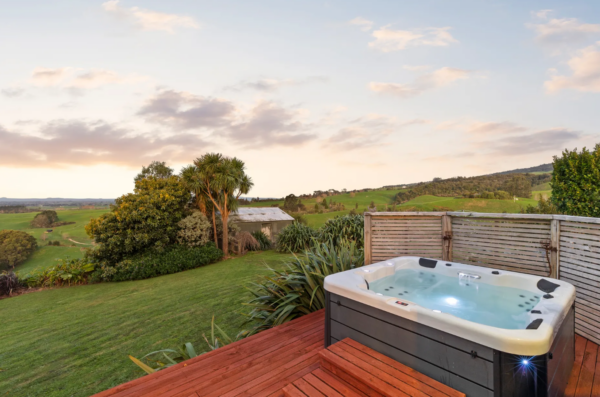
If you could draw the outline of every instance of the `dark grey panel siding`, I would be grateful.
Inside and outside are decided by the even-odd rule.
[[[348,337],[453,388],[465,393],[470,397],[494,397],[493,350],[466,340],[449,335],[437,330],[348,299],[331,294],[330,312],[331,326],[330,333],[331,343]],[[471,357],[471,351],[478,352],[475,357]],[[486,356],[493,359],[488,360]]]

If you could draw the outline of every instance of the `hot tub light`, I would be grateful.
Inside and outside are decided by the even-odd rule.
[[[521,361],[522,365],[526,366],[529,365],[529,360],[525,359],[524,359]]]
[[[459,301],[455,298],[449,297],[450,298],[446,298],[445,300],[448,304],[452,305],[456,305],[458,302]]]

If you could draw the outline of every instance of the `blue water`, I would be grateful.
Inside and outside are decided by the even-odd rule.
[[[458,274],[453,277],[437,274],[433,271],[410,269],[400,269],[394,274],[370,283],[370,290],[401,300],[407,300],[426,308],[452,314],[463,319],[482,324],[505,329],[525,329],[530,321],[529,312],[539,301],[542,295],[524,290],[481,283],[476,280],[459,278]]]

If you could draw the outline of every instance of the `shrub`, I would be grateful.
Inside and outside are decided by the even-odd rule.
[[[56,265],[42,270],[37,270],[30,273],[23,278],[23,283],[30,287],[54,287],[88,284],[91,274],[95,270],[95,265],[84,259],[60,259]]]
[[[203,213],[199,211],[193,211],[193,213],[180,221],[178,225],[180,229],[177,233],[177,239],[179,244],[186,245],[190,247],[206,245],[210,240],[211,232],[211,224]]]
[[[56,222],[58,222],[58,216],[56,211],[50,210],[45,210],[35,216],[33,220],[30,223],[31,226],[35,228],[43,228],[50,227]]]
[[[219,249],[211,241],[207,245],[200,247],[188,247],[181,245],[174,245],[162,251],[150,251],[121,261],[114,266],[103,265],[95,271],[93,277],[94,281],[123,281],[145,279],[163,275],[170,274],[199,267],[211,263],[215,262],[222,258],[223,252]]]
[[[12,293],[17,291],[23,287],[16,273],[3,271],[0,275],[0,296],[8,296],[12,295]]]
[[[584,148],[581,152],[565,150],[560,157],[555,156],[553,163],[554,170],[552,175],[551,186],[552,190],[551,201],[561,213],[579,216],[600,217],[600,143],[591,152]]]
[[[352,241],[356,243],[358,247],[362,248],[364,245],[364,217],[361,215],[347,215],[343,216],[340,216],[327,220],[320,230],[320,241],[325,242],[332,241],[335,247],[343,241]]]
[[[11,267],[14,269],[15,266],[23,262],[34,252],[37,247],[36,239],[32,236],[22,231],[8,230],[0,230],[0,267]]]
[[[505,191],[499,190],[495,192],[494,191],[495,198],[503,200],[510,199],[512,198],[510,194],[511,193],[509,193]]]
[[[270,269],[271,274],[264,276],[258,284],[254,284],[253,299],[246,304],[253,308],[248,315],[248,324],[252,324],[252,328],[243,332],[242,335],[247,335],[282,324],[300,316],[325,308],[325,292],[323,286],[324,278],[329,275],[363,266],[364,262],[364,252],[353,242],[343,242],[336,246],[330,243],[317,244],[300,256],[295,256],[291,261],[284,264],[283,270]]]
[[[276,249],[280,252],[300,252],[310,247],[313,239],[318,237],[318,232],[308,226],[295,222],[291,224],[282,229],[277,238]]]
[[[304,215],[304,214],[303,214],[298,213],[290,215],[293,217],[295,222],[305,225],[308,223],[306,218]]]
[[[257,251],[260,247],[260,243],[256,240],[252,234],[246,231],[240,231],[235,235],[235,239],[237,243],[238,247],[238,253],[243,254],[247,251]]]
[[[109,213],[104,214],[97,218],[92,219],[85,229],[88,235],[99,245],[91,254],[93,258],[106,264],[115,264],[124,258],[141,252],[151,248],[160,250],[176,242],[179,222],[185,216],[184,207],[190,201],[191,195],[189,191],[181,181],[179,177],[171,176],[166,178],[147,177],[136,181],[134,192],[117,198]]]
[[[536,207],[528,204],[526,208],[521,210],[521,213],[532,214],[560,214],[557,208],[551,201],[546,199],[540,194],[539,201]]]
[[[271,249],[272,245],[272,243],[268,236],[263,232],[259,230],[257,231],[252,232],[252,236],[256,239],[260,246],[259,248],[262,252],[263,251]]]

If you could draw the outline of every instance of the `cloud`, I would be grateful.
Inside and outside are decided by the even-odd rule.
[[[163,31],[172,34],[179,28],[199,29],[200,25],[195,19],[189,16],[173,14],[163,13],[155,11],[142,9],[138,7],[125,8],[119,5],[119,0],[111,0],[102,4],[103,9],[110,14],[116,17],[124,19],[128,19],[132,21],[134,25],[142,30],[151,31]]]
[[[417,119],[409,120],[401,123],[397,122],[395,118],[377,114],[370,114],[365,117],[359,118],[348,123],[348,125],[342,128],[335,134],[325,141],[325,146],[333,148],[336,150],[345,151],[383,146],[387,143],[385,140],[392,135],[411,125],[425,124],[427,120]]]
[[[124,166],[139,166],[155,159],[170,161],[179,161],[183,158],[192,158],[211,146],[201,137],[194,134],[179,134],[167,137],[158,137],[147,135],[131,135],[131,131],[102,121],[57,120],[46,123],[39,128],[37,136],[27,135],[11,132],[0,126],[0,166],[31,168],[42,167],[60,167],[76,165],[86,166],[100,164],[110,164]]]
[[[504,135],[518,133],[526,131],[527,129],[514,123],[510,122],[474,122],[466,125],[466,132],[474,135],[481,136]]]
[[[232,125],[227,130],[226,135],[236,143],[246,147],[255,148],[259,148],[267,146],[298,146],[315,139],[316,135],[305,132],[309,127],[298,120],[299,113],[282,107],[272,102],[265,101],[261,101],[251,109],[248,113],[243,116],[243,120]]]
[[[226,90],[235,91],[241,91],[247,89],[251,89],[264,92],[274,92],[284,87],[291,86],[295,86],[319,82],[323,82],[327,81],[327,78],[320,76],[313,76],[300,80],[286,79],[282,80],[263,78],[252,81],[242,81],[234,85],[225,88]]]
[[[227,137],[229,143],[237,144],[247,148],[258,148],[268,146],[297,146],[317,138],[314,134],[306,132],[310,127],[298,120],[302,112],[287,109],[270,101],[260,101],[246,112],[228,100],[198,96],[185,92],[180,92],[172,90],[163,90],[147,100],[137,114],[142,117],[148,122],[170,127],[176,131],[205,129],[211,131],[214,137]]]
[[[436,28],[427,28],[410,31],[406,30],[394,30],[389,28],[388,25],[374,31],[371,35],[376,39],[369,43],[369,47],[385,52],[390,52],[403,50],[409,47],[426,46],[447,46],[458,41],[449,33],[450,27]]]
[[[374,22],[361,17],[356,17],[348,22],[349,24],[357,26],[363,31],[368,31],[372,29]]]
[[[559,46],[563,46],[584,41],[596,34],[600,33],[600,24],[588,24],[581,22],[575,18],[553,18],[544,23],[536,24],[526,24],[529,28],[533,29],[536,35],[535,40],[541,44],[546,45]]]
[[[530,13],[535,17],[541,19],[548,19],[549,15],[555,10],[549,9],[546,9],[537,11]]]
[[[419,76],[413,83],[406,84],[394,83],[373,82],[369,83],[369,88],[373,91],[379,93],[388,94],[402,98],[408,98],[416,96],[426,91],[445,86],[450,84],[455,81],[469,78],[473,72],[468,70],[446,67],[444,67],[431,73]]]
[[[527,155],[538,153],[551,151],[555,152],[564,150],[568,142],[572,141],[581,137],[581,133],[561,128],[552,129],[536,132],[526,135],[513,136],[489,142],[484,143],[483,146],[494,148],[491,153],[504,156]]]
[[[15,87],[11,88],[7,88],[0,90],[1,94],[7,97],[11,98],[15,98],[21,96],[25,94],[25,89],[23,88],[18,87]]]
[[[403,65],[402,68],[406,70],[413,71],[423,71],[431,69],[431,66],[427,65]]]
[[[227,125],[231,123],[234,115],[235,107],[231,102],[222,99],[202,97],[186,92],[180,92],[172,90],[163,90],[147,100],[137,114],[141,116],[147,121],[171,127],[177,130],[184,130],[219,127]]]
[[[587,92],[600,92],[600,41],[596,45],[590,46],[579,51],[577,55],[572,58],[568,61],[568,65],[571,70],[571,76],[557,75],[553,76],[543,84],[548,92],[556,92],[565,89],[570,89]]]
[[[93,89],[112,84],[136,84],[148,80],[147,77],[135,74],[121,75],[113,71],[102,69],[95,69],[87,70],[70,67],[56,68],[48,68],[38,67],[33,70],[29,83],[39,87],[56,87],[79,91],[87,89]]]

